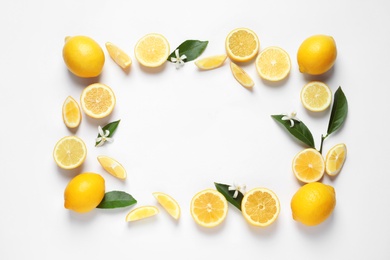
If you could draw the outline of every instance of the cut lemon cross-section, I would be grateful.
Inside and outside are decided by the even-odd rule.
[[[217,55],[208,57],[195,61],[195,64],[199,69],[204,70],[211,70],[222,66],[227,58],[227,55],[225,54],[221,55]]]
[[[116,177],[123,180],[126,179],[127,175],[125,168],[117,161],[114,159],[110,157],[102,155],[101,155],[97,157],[97,158],[102,167],[109,173],[115,177]]]
[[[139,63],[146,67],[156,67],[160,66],[166,62],[168,57],[170,53],[170,46],[168,41],[163,35],[155,33],[151,33],[144,36],[136,43],[135,50],[135,57]]]
[[[341,170],[343,166],[346,159],[347,153],[347,148],[345,144],[341,143],[336,145],[329,150],[326,156],[325,165],[325,170],[328,175],[333,176],[337,175]]]
[[[260,52],[256,59],[256,67],[257,71],[261,78],[270,81],[279,81],[284,79],[289,73],[291,69],[291,63],[289,55],[286,51],[279,47],[272,46],[266,48]]]
[[[293,172],[297,179],[305,183],[309,183],[319,181],[323,176],[325,169],[325,165],[324,160],[321,154],[316,150],[312,148],[308,148],[303,150],[296,155],[293,160],[292,167]]]
[[[117,46],[110,42],[107,42],[105,45],[110,57],[114,60],[115,63],[119,65],[122,69],[126,69],[129,68],[132,63],[132,61],[128,54],[126,53],[121,49]]]
[[[245,193],[241,205],[241,210],[244,217],[249,224],[256,226],[264,227],[268,226],[274,222],[277,218],[279,214],[280,210],[280,205],[279,200],[276,194],[272,191],[266,188],[255,188]]]
[[[129,222],[135,221],[151,217],[159,213],[159,211],[157,207],[153,206],[143,206],[136,208],[129,212],[126,217],[126,221]]]
[[[167,194],[162,192],[154,192],[153,195],[157,200],[162,207],[175,219],[179,219],[181,211],[180,207],[177,201]]]
[[[216,190],[212,189],[206,189],[199,192],[192,198],[190,208],[192,216],[196,223],[204,227],[210,228],[217,226],[222,223],[225,219],[227,214],[228,208],[227,200],[221,193]]]
[[[305,85],[302,89],[300,94],[300,98],[302,103],[305,108],[311,111],[316,112],[324,111],[325,110],[330,106],[332,98],[332,94],[330,89],[325,83],[317,81],[312,81]]]
[[[68,96],[64,102],[63,105],[62,110],[62,114],[63,120],[66,126],[70,128],[74,128],[78,127],[81,121],[82,117],[80,108],[78,104],[74,98],[70,96]]]
[[[112,112],[114,108],[116,103],[116,99],[113,90],[109,86],[99,83],[95,83],[86,87],[83,91],[81,95],[80,103],[83,110],[87,115],[93,118],[103,118],[107,116]]]
[[[250,76],[239,66],[232,62],[231,61],[230,66],[231,70],[234,77],[241,85],[247,88],[251,88],[254,86],[254,82]]]
[[[258,53],[260,47],[260,43],[258,38],[255,32],[247,28],[236,28],[230,32],[226,38],[225,42],[225,46],[227,54],[231,60],[238,62],[246,62],[252,60]]]
[[[81,165],[85,161],[87,153],[87,149],[83,140],[78,137],[74,136],[66,136],[59,140],[56,144],[54,148],[53,155],[54,159],[58,166],[64,169],[73,169]]]

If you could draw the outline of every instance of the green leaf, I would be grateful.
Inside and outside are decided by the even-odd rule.
[[[106,209],[120,208],[130,206],[138,202],[129,194],[125,192],[121,191],[109,191],[111,192],[106,192],[104,197],[103,199],[97,207],[97,208]]]
[[[187,62],[194,60],[200,56],[208,45],[208,41],[190,40],[186,40],[181,44],[169,55],[167,60],[171,62],[172,57],[176,58],[176,54],[175,53],[176,49],[179,49],[179,55],[186,55],[187,58],[182,61]]]
[[[341,88],[340,86],[335,93],[334,95],[334,99],[327,131],[327,135],[329,135],[334,132],[338,130],[343,124],[345,121],[348,111],[348,103],[346,97]]]
[[[116,130],[120,122],[120,120],[116,120],[118,121],[114,121],[110,123],[109,123],[103,127],[102,128],[102,129],[104,133],[107,129],[109,132],[109,133],[108,137],[112,137]],[[97,138],[101,137],[100,133],[99,132]],[[95,145],[96,146],[100,143],[98,142],[96,142]]]
[[[308,146],[315,149],[315,145],[313,137],[310,131],[304,123],[294,120],[294,126],[290,128],[290,121],[288,120],[282,120],[283,115],[272,115],[272,119],[273,118],[282,125],[283,125],[288,132],[297,139]]]
[[[227,200],[229,202],[241,211],[241,203],[243,198],[243,194],[240,192],[238,192],[238,194],[236,198],[233,198],[234,192],[235,192],[234,190],[230,190],[228,189],[230,185],[229,185],[218,183],[214,182],[216,183],[214,183],[217,189]]]

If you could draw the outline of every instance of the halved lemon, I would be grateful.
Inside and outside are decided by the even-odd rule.
[[[62,114],[63,120],[66,126],[70,128],[75,128],[79,126],[82,118],[80,107],[76,100],[72,97],[68,96],[64,102],[63,105],[62,110]]]
[[[125,168],[116,160],[110,157],[102,155],[101,155],[97,157],[97,158],[102,167],[109,173],[115,177],[116,177],[123,180],[126,179],[127,175]]]
[[[227,200],[221,193],[216,190],[212,189],[206,189],[199,192],[192,198],[190,206],[191,214],[196,223],[204,227],[210,228],[215,227],[222,223],[225,219],[227,214],[228,208]]]
[[[168,41],[163,35],[155,33],[151,33],[144,36],[136,43],[135,50],[135,57],[139,63],[146,67],[156,67],[160,66],[166,62],[168,57],[170,53],[170,46]]]
[[[328,175],[333,176],[337,175],[341,170],[345,162],[347,154],[347,148],[345,144],[341,143],[336,145],[329,150],[326,156],[325,165],[325,170]]]
[[[252,60],[258,53],[260,47],[260,43],[258,37],[255,32],[247,28],[236,28],[230,32],[226,38],[225,43],[225,47],[227,54],[231,60],[238,62],[246,62]]]
[[[162,192],[154,192],[153,195],[157,200],[162,207],[175,219],[179,219],[181,211],[180,207],[177,201],[167,194]]]
[[[261,78],[271,81],[279,81],[284,79],[289,73],[291,69],[291,63],[290,58],[287,52],[281,48],[276,46],[272,46],[266,48],[260,52],[256,59],[256,67],[257,71]]]
[[[276,194],[271,190],[266,188],[258,187],[246,192],[241,203],[241,210],[244,217],[248,223],[255,226],[264,227],[271,225],[278,217],[280,210],[280,203],[278,198]]]
[[[59,140],[56,144],[54,148],[53,155],[55,161],[58,166],[64,169],[73,169],[78,167],[85,161],[87,153],[87,149],[85,144],[83,140],[78,137],[74,136],[66,136]]]
[[[305,108],[311,111],[316,112],[320,112],[326,110],[330,106],[332,98],[332,94],[330,89],[325,83],[318,81],[312,81],[305,85],[302,89],[300,94],[300,98],[302,103]]]
[[[89,116],[93,118],[103,118],[107,116],[112,112],[114,108],[116,103],[116,99],[115,95],[113,91],[109,86],[99,83],[95,83],[88,86],[83,90],[80,100],[81,106],[84,112]]]
[[[247,88],[251,88],[254,86],[254,82],[250,76],[239,66],[232,62],[231,61],[230,66],[231,70],[234,77],[241,85]]]
[[[292,168],[293,172],[297,179],[305,183],[309,183],[318,181],[322,178],[325,171],[325,165],[324,160],[321,154],[316,150],[312,148],[307,148],[298,153],[294,158],[292,164]]]
[[[132,63],[132,61],[128,54],[126,53],[121,49],[117,46],[110,42],[107,42],[105,45],[110,57],[114,60],[115,63],[119,65],[122,69],[126,69],[129,68]]]
[[[195,64],[199,69],[204,70],[211,70],[222,66],[224,63],[227,57],[226,53],[222,55],[217,55],[208,57],[195,61]]]
[[[153,206],[143,206],[136,208],[129,212],[126,217],[126,221],[129,222],[135,221],[151,217],[159,213],[159,211],[157,207]]]

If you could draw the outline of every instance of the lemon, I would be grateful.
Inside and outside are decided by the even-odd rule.
[[[108,86],[104,84],[98,83],[93,83],[84,89],[81,95],[80,102],[82,110],[89,116],[93,118],[103,118],[111,114],[116,104],[116,98],[114,93],[112,89]]]
[[[293,172],[297,179],[305,183],[315,182],[319,180],[323,177],[325,170],[325,165],[324,160],[321,154],[316,150],[312,148],[308,148],[301,151],[295,156],[293,160],[292,167]]]
[[[346,159],[347,153],[347,148],[345,144],[341,143],[334,146],[329,150],[326,156],[325,165],[325,169],[326,173],[330,176],[334,176],[338,174],[341,170],[343,166]]]
[[[278,81],[282,80],[287,77],[291,69],[291,63],[290,58],[287,52],[283,49],[275,46],[271,46],[266,48],[260,52],[256,59],[256,67],[257,71],[261,78],[270,81]]]
[[[151,217],[159,213],[159,211],[157,207],[153,206],[143,206],[136,208],[129,212],[126,217],[126,221],[129,222],[135,221]]]
[[[151,33],[144,36],[136,43],[135,50],[135,56],[138,62],[143,66],[153,68],[158,67],[165,63],[170,53],[170,46],[168,41],[163,35],[155,33]]]
[[[312,183],[306,184],[299,189],[293,196],[291,202],[291,207],[293,219],[305,225],[309,226],[313,226],[318,225],[326,220],[330,216],[334,209],[336,204],[336,200],[335,191],[333,187],[319,182],[314,182]]]
[[[68,128],[74,128],[78,127],[81,121],[82,117],[80,107],[74,98],[70,96],[68,96],[64,102],[63,105],[62,110],[62,114],[63,120],[65,124]]]
[[[244,69],[232,62],[231,61],[230,66],[231,70],[234,77],[241,85],[247,88],[251,88],[254,86],[254,82]]]
[[[300,72],[309,74],[314,75],[319,75],[324,73],[331,69],[335,62],[337,55],[337,49],[335,41],[333,37],[326,35],[313,35],[304,40],[300,46],[297,53],[297,59],[299,67]]]
[[[305,108],[313,112],[320,112],[326,110],[330,106],[332,99],[332,94],[330,89],[325,83],[318,81],[313,81],[306,84],[302,89],[300,94],[300,98],[301,102]]]
[[[225,47],[227,54],[232,61],[239,62],[246,62],[252,60],[258,53],[260,47],[260,43],[257,34],[253,30],[246,28],[236,28],[230,32],[226,38],[225,43]]]
[[[96,41],[89,37],[85,36],[74,36],[72,37],[66,37],[62,52],[64,61],[68,69],[75,75],[80,77],[85,78],[95,77],[101,74],[104,65],[105,59],[104,53],[100,45]]]
[[[119,179],[124,180],[126,179],[127,175],[125,168],[116,160],[110,157],[102,155],[101,155],[97,157],[97,158],[100,164],[103,168],[105,170],[109,173],[115,177]]]
[[[162,207],[175,219],[179,219],[181,211],[180,207],[177,201],[169,195],[165,193],[161,192],[154,192],[153,195]]]
[[[87,154],[87,149],[85,144],[83,140],[76,136],[67,136],[60,139],[56,144],[54,148],[53,155],[54,159],[56,163],[60,168],[67,169],[73,169],[78,167],[85,161]]]
[[[79,213],[83,213],[88,212],[92,210],[98,206],[102,200],[105,194],[105,181],[101,175],[95,173],[85,172],[87,173],[82,173],[73,178],[68,184],[65,190],[64,195],[65,202],[64,205],[65,208]]]
[[[222,66],[227,58],[227,55],[225,54],[221,55],[217,55],[211,56],[195,61],[195,64],[199,69],[204,70],[211,70]]]
[[[105,45],[110,57],[114,60],[115,63],[119,65],[122,69],[128,69],[132,63],[132,61],[128,54],[126,53],[121,49],[117,46],[110,42],[106,42],[106,44]]]

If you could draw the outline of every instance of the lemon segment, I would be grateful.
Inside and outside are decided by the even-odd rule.
[[[321,154],[316,150],[312,148],[307,148],[298,153],[294,158],[292,164],[292,169],[295,176],[298,180],[304,183],[307,183],[319,181],[323,177],[325,170],[325,165],[324,160]]]
[[[332,99],[332,94],[330,89],[325,83],[318,81],[313,81],[306,84],[302,89],[300,95],[301,102],[305,108],[313,112],[320,112],[326,110],[330,106]]]
[[[257,71],[261,78],[270,81],[278,81],[282,80],[287,77],[291,69],[291,63],[290,58],[287,52],[279,47],[273,46],[266,48],[260,52],[256,59],[256,67]]]
[[[347,149],[346,145],[342,143],[343,144],[338,144],[331,148],[328,152],[326,156],[325,163],[325,169],[326,173],[330,176],[334,176],[338,174],[341,170],[345,162],[347,154]]]
[[[225,43],[225,47],[227,54],[232,61],[239,62],[246,62],[252,60],[258,53],[260,47],[260,43],[258,37],[255,32],[247,28],[236,28],[230,32],[226,38]]]
[[[126,53],[121,49],[117,46],[110,42],[106,42],[106,44],[105,45],[110,57],[114,60],[115,63],[119,65],[122,69],[126,69],[129,68],[132,63],[132,61],[128,54]]]
[[[224,55],[217,55],[208,57],[201,59],[197,59],[199,60],[195,61],[195,64],[199,69],[204,70],[210,70],[215,69],[222,66],[227,58],[227,55],[223,54]]]
[[[234,77],[241,85],[247,88],[251,88],[254,86],[254,82],[250,76],[239,66],[232,62],[231,61],[230,66],[231,70]]]
[[[54,147],[53,156],[56,163],[60,168],[67,169],[73,169],[78,167],[85,161],[87,153],[87,149],[85,144],[83,140],[78,137],[74,136],[66,136],[59,140]]]
[[[136,208],[129,212],[126,217],[126,221],[129,222],[135,221],[151,217],[159,213],[159,211],[157,207],[153,206],[143,206]]]
[[[144,36],[136,43],[135,50],[135,56],[138,62],[143,66],[153,68],[158,67],[165,63],[170,53],[170,47],[169,43],[165,37],[160,34],[152,33]]]
[[[107,116],[112,112],[114,108],[116,103],[116,99],[115,95],[113,91],[109,86],[99,83],[95,83],[86,87],[83,91],[81,95],[80,102],[82,109],[87,115],[93,118],[103,118]]]
[[[80,124],[82,117],[80,107],[79,105],[73,97],[69,96],[68,96],[64,102],[62,108],[62,115],[64,123],[68,128],[77,128]]]
[[[110,157],[102,155],[101,155],[97,157],[97,158],[100,164],[103,168],[106,171],[115,177],[122,180],[126,179],[127,175],[125,168],[116,160]]]
[[[180,218],[181,210],[179,205],[178,202],[169,195],[165,193],[161,192],[154,192],[153,195],[162,207],[176,220]]]

